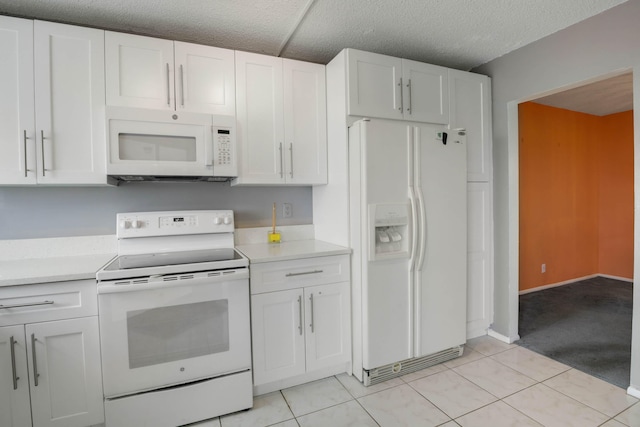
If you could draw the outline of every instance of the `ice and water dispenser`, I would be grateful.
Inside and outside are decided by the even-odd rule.
[[[369,204],[369,261],[378,260],[408,257],[410,240],[409,233],[409,206],[405,204]]]

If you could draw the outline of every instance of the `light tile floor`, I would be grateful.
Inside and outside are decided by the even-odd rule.
[[[640,403],[624,390],[516,345],[509,345],[486,336],[468,341],[463,357],[366,388],[353,377],[343,374],[302,385],[255,397],[253,409],[198,423],[197,427],[264,427],[268,426],[289,427],[323,427],[364,426],[398,427],[463,426],[497,427],[508,426],[598,426],[611,427],[640,426]]]

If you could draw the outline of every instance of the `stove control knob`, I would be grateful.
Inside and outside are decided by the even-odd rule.
[[[136,220],[132,220],[131,223],[131,227],[135,229],[143,227],[141,221]]]
[[[213,221],[214,224],[216,225],[220,225],[222,223],[222,219],[219,217],[215,217]]]
[[[128,229],[130,227],[131,223],[129,221],[125,220],[121,220],[119,226],[123,229]]]
[[[230,217],[225,217],[224,220],[224,224],[228,224],[227,225],[232,223],[232,218]]]

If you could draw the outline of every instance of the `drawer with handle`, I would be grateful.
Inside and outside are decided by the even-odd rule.
[[[349,260],[349,255],[337,255],[335,256],[325,256],[284,261],[279,261],[251,264],[250,271],[251,278],[250,285],[252,294],[256,294],[314,285],[344,282],[350,281]]]
[[[74,281],[0,287],[0,326],[6,326],[20,324],[98,315],[97,305],[96,284],[95,280],[80,280]]]

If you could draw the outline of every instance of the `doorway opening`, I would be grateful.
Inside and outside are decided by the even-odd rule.
[[[520,104],[518,108],[519,149],[519,317],[519,344],[621,387],[628,387],[630,366],[633,262],[633,96],[631,71]]]

